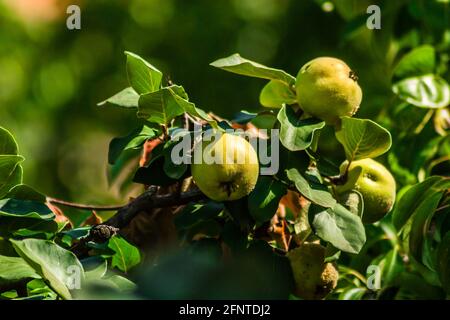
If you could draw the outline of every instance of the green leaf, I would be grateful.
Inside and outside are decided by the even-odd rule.
[[[406,300],[416,299],[423,300],[445,300],[445,292],[439,287],[430,284],[426,281],[424,281],[424,277],[418,274],[409,272],[402,272],[398,277],[397,281],[399,290],[396,296],[397,299]]]
[[[111,267],[115,267],[122,271],[126,273],[135,266],[140,263],[141,259],[141,255],[139,249],[129,243],[123,238],[119,236],[114,236],[109,240],[108,244],[108,248],[114,251],[116,253],[112,256]]]
[[[254,113],[243,110],[233,115],[231,121],[232,123],[245,124],[250,123],[260,129],[264,129],[271,130],[274,126],[274,125],[277,120],[276,118],[277,114],[266,110],[262,112],[258,113]]]
[[[164,162],[163,169],[166,174],[169,178],[178,180],[184,175],[188,169],[188,165],[183,163],[179,164],[174,164],[171,157],[171,153],[174,147],[179,143],[184,143],[181,141],[179,142],[175,140],[169,140],[164,146],[163,150]],[[189,134],[189,132],[187,131],[180,134]]]
[[[402,57],[402,58],[397,65],[394,70],[394,76],[398,78],[412,77],[430,73],[433,73],[435,66],[435,50],[433,46],[428,45],[424,45],[416,48]]]
[[[192,203],[187,205],[180,213],[175,216],[174,222],[176,227],[178,231],[186,230],[192,227],[198,223],[202,221],[214,219],[222,213],[224,209],[224,204],[212,201],[208,201],[208,202],[204,204]]]
[[[411,228],[409,234],[409,247],[410,253],[419,263],[423,263],[424,246],[427,240],[431,221],[442,197],[444,190],[439,192],[434,192],[424,199],[412,213],[412,221]]]
[[[448,106],[450,102],[450,89],[448,83],[442,78],[433,74],[426,75],[407,78],[395,83],[392,88],[394,93],[398,95],[399,98],[415,106],[423,108],[432,108],[430,109],[442,108]]]
[[[438,272],[443,287],[447,293],[450,293],[450,232],[447,232],[439,245],[438,250],[438,259],[437,274]]]
[[[9,131],[2,127],[0,127],[0,155],[17,155],[18,153],[18,147],[16,142],[13,136]]]
[[[73,239],[79,240],[79,239],[88,235],[91,228],[91,226],[83,226],[85,227],[81,227],[72,229],[65,231],[62,232],[63,235],[66,235]]]
[[[139,56],[133,53],[125,51],[127,58],[127,72],[129,83],[138,94],[144,94],[156,91],[160,89],[162,77],[162,73],[152,65]]]
[[[44,301],[45,300],[56,300],[57,298],[57,294],[41,279],[34,279],[30,281],[26,284],[27,290],[27,294],[29,297],[32,296],[36,296],[38,295],[43,296]]]
[[[341,300],[362,300],[367,291],[367,289],[363,288],[359,288],[355,287],[357,288],[352,288],[348,290],[345,290],[341,292],[338,299]]]
[[[18,254],[43,278],[47,280],[51,288],[60,295],[63,299],[71,299],[71,295],[67,286],[68,284],[72,284],[76,272],[81,277],[80,281],[84,279],[84,272],[81,264],[75,255],[71,252],[62,248],[51,241],[35,239],[27,239],[23,240],[10,240]]]
[[[291,151],[299,151],[308,148],[311,144],[316,130],[322,129],[325,125],[325,122],[314,118],[302,119],[301,121],[292,108],[288,106],[283,106],[277,117],[281,125],[280,136],[280,140],[287,149]]]
[[[104,259],[98,256],[94,256],[87,258],[80,261],[82,264],[85,271],[85,277],[87,281],[94,279],[100,279],[106,274],[107,270],[107,260]]]
[[[158,132],[157,130],[148,126],[144,125],[143,126],[133,131],[126,136],[112,139],[109,145],[108,160],[108,164],[114,164],[124,150],[135,149],[140,148],[144,144],[146,140],[154,138],[157,136]]]
[[[245,110],[243,110],[233,115],[233,116],[231,120],[234,123],[242,124],[246,124],[250,122],[259,115],[258,114],[258,113],[249,112]]]
[[[18,295],[17,290],[11,290],[7,291],[0,293],[0,300],[4,298],[5,299],[13,299],[18,298]]]
[[[289,85],[283,82],[276,80],[272,80],[266,85],[265,85],[260,94],[259,99],[261,105],[271,108],[280,108],[284,105],[294,104],[297,100],[296,95]]]
[[[391,250],[387,250],[376,257],[376,258],[369,262],[369,265],[377,266],[381,272],[380,273],[379,278],[381,282],[381,288],[387,288],[398,285],[398,279],[401,273],[405,271],[403,263],[398,253],[398,248],[396,244],[393,244],[393,248]],[[362,255],[365,254],[373,247],[374,242],[373,241],[369,241],[364,248],[364,252],[359,253]],[[390,237],[386,233],[384,237]],[[380,236],[378,240],[385,238]],[[396,236],[394,229],[393,236]],[[369,271],[367,276],[370,276]],[[381,297],[383,294],[381,292]]]
[[[124,277],[119,275],[112,275],[111,277],[105,278],[103,279],[113,284],[120,292],[125,292],[134,291],[137,287],[135,283]]]
[[[16,155],[0,155],[0,182],[6,181],[9,176],[11,175],[15,168],[19,163],[23,162],[24,158],[22,156]]]
[[[332,208],[324,208],[313,204],[310,208],[309,217],[310,223],[314,230],[317,236],[326,241],[331,243],[336,248],[346,252],[357,254],[363,246],[366,240],[364,225],[359,217],[349,211],[341,205],[337,204]]]
[[[170,87],[166,87],[154,92],[141,95],[139,99],[139,106],[138,117],[146,119],[150,122],[153,122],[162,125],[168,125],[172,119],[183,114],[185,110],[194,105],[173,92]]]
[[[17,185],[22,184],[23,170],[21,165],[17,165],[14,169],[9,176],[6,177],[6,180],[0,180],[0,199],[4,198],[11,189]]]
[[[18,200],[26,200],[44,203],[46,202],[46,196],[27,185],[23,184],[19,184],[9,190],[8,194],[4,197],[7,198],[12,198]]]
[[[3,198],[10,188],[14,187],[17,183],[21,183],[22,179],[22,172],[21,168],[18,168],[19,164],[25,159],[23,157],[16,155],[0,155],[0,198]]]
[[[4,256],[0,255],[0,286],[7,284],[15,283],[21,280],[29,278],[40,278],[39,274],[37,274],[33,268],[29,266],[27,262],[23,259],[19,257],[12,257]]]
[[[325,263],[332,262],[336,262],[340,257],[342,251],[341,251],[335,247],[330,243],[327,243],[326,248],[324,261]]]
[[[416,184],[411,187],[398,199],[396,204],[393,209],[392,216],[392,220],[394,225],[397,230],[401,229],[419,206],[429,197],[436,192],[440,192],[450,187],[450,179],[437,176],[432,176],[420,183]]]
[[[262,223],[267,221],[271,219],[275,214],[278,207],[279,202],[283,195],[285,195],[287,191],[286,185],[281,182],[276,180],[271,177],[267,176],[260,176],[258,180],[254,190],[249,194],[248,201],[248,205],[249,211],[253,218],[258,222]]]
[[[127,87],[113,96],[97,104],[99,106],[103,106],[106,104],[111,104],[119,107],[128,108],[138,108],[139,95],[133,88],[129,87]]]
[[[295,82],[295,78],[282,70],[271,68],[263,65],[244,58],[237,53],[228,57],[217,60],[209,64],[214,67],[238,74],[247,76],[260,78],[272,80],[278,80],[283,82],[289,85],[293,85]]]
[[[204,110],[197,107],[196,107],[194,103],[190,102],[188,103],[184,103],[183,106],[185,112],[194,117],[195,117],[199,118],[208,122],[211,127],[215,129],[219,129],[219,127],[216,121],[211,118]],[[188,102],[189,100],[188,94],[186,92],[182,86],[178,86],[174,85],[176,86],[171,86],[170,89],[174,94]]]
[[[197,117],[209,122],[212,127],[218,128],[216,121],[210,118],[206,112],[201,109],[196,107],[194,103],[188,101],[188,97],[183,87],[175,85],[171,86],[165,87],[157,91],[141,95],[139,102],[138,117],[144,118],[151,122],[163,125],[168,125],[172,119],[183,114],[185,112],[192,116]]]
[[[312,202],[321,206],[326,207],[334,207],[336,204],[336,200],[332,196],[325,186],[317,182],[309,181],[301,174],[297,168],[293,168],[286,170],[287,178],[294,183],[298,191],[306,198]]]
[[[0,233],[5,237],[11,238],[12,237],[21,237],[19,238],[28,237],[49,239],[53,238],[55,233],[58,232],[58,223],[53,219],[32,218],[31,215],[29,217],[13,216],[15,215],[5,216],[3,213],[0,217]]]
[[[55,215],[44,203],[35,201],[28,200],[8,199],[0,200],[0,216],[8,217],[23,218],[28,218],[46,220],[50,220],[54,219]]]
[[[12,223],[6,224],[9,232],[12,232],[12,237],[25,238],[34,238],[45,239],[49,240],[53,238],[56,232],[58,232],[58,224],[53,220],[26,219],[11,218]]]
[[[384,128],[373,121],[366,119],[361,119],[346,117],[342,117],[342,126],[340,130],[336,132],[336,139],[342,144],[344,148],[347,160],[352,161],[367,158],[375,158],[385,153],[390,149],[392,142],[391,134]]]

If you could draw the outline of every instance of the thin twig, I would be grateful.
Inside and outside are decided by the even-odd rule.
[[[84,204],[66,201],[50,197],[47,197],[46,199],[48,203],[52,204],[56,204],[64,206],[83,210],[87,210],[92,211],[92,210],[101,211],[113,211],[121,209],[125,205],[112,205],[108,206],[96,205]]]
[[[189,131],[190,124],[189,121],[188,115],[189,114],[185,113],[183,115],[184,124],[184,128]]]
[[[431,108],[426,114],[420,124],[418,125],[414,131],[414,134],[418,135],[424,128],[428,122],[431,118],[434,112],[433,108],[432,110]]]
[[[168,127],[165,125],[161,125],[161,129],[163,133],[162,132],[163,140],[164,141],[168,140],[169,136],[168,131]]]
[[[431,172],[434,167],[439,164],[450,160],[450,155],[448,156],[443,156],[436,159],[430,162],[429,166],[428,167],[428,172]]]
[[[436,209],[435,212],[436,212],[446,209],[450,207],[450,204],[446,204],[448,205],[444,205]]]
[[[207,121],[197,119],[193,117],[187,113],[185,113],[185,115],[186,119],[194,124],[202,126],[202,125],[207,123]]]

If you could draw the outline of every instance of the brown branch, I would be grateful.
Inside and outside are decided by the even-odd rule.
[[[143,211],[154,208],[159,208],[183,205],[192,201],[196,201],[206,199],[206,197],[201,191],[197,189],[180,193],[174,193],[162,195],[155,195],[157,188],[156,186],[151,186],[150,188],[126,205],[119,208],[116,214],[104,223],[92,227],[89,234],[74,245],[72,246],[71,251],[80,256],[87,254],[88,250],[87,243],[91,241],[99,243],[105,242],[130,223],[131,220],[138,214]]]
[[[206,199],[206,196],[200,191],[198,189],[180,193],[161,195],[155,195],[155,191],[152,187],[128,204],[118,210],[116,214],[103,224],[118,228],[122,228],[126,226],[139,212],[154,208],[159,208],[183,205],[192,201],[196,201]]]
[[[135,215],[142,211],[154,208],[159,208],[182,205],[186,204],[192,201],[206,199],[206,196],[200,191],[198,189],[185,192],[161,195],[155,195],[156,189],[151,187],[135,199],[125,205],[111,206],[104,206],[90,205],[75,203],[53,198],[47,196],[47,202],[84,210],[109,211],[118,210],[116,214],[104,223],[104,224],[115,227],[121,228],[127,225]]]

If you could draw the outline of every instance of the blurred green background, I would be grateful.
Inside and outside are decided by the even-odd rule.
[[[376,118],[391,100],[390,73],[399,48],[406,50],[424,41],[423,36],[433,42],[435,21],[432,14],[443,14],[441,9],[425,9],[431,1],[417,1],[416,12],[406,14],[408,1],[382,1],[350,0],[327,1],[301,0],[117,0],[73,1],[51,0],[0,0],[0,124],[13,132],[26,159],[24,166],[26,183],[51,196],[83,202],[100,203],[122,203],[125,197],[109,186],[106,179],[108,142],[114,137],[127,134],[137,124],[135,114],[118,109],[97,107],[96,104],[127,86],[124,49],[141,55],[161,70],[173,81],[184,86],[192,101],[204,109],[226,117],[242,109],[256,111],[261,109],[258,100],[259,92],[266,81],[241,77],[212,68],[208,64],[216,59],[238,52],[243,56],[267,65],[283,69],[294,75],[303,64],[317,56],[328,55],[343,59],[357,72],[364,96],[358,117]],[[373,31],[363,28],[367,5],[377,3],[388,8],[383,12],[382,29]],[[67,30],[66,25],[68,3],[81,5],[81,30]],[[415,27],[422,29],[420,37],[414,31]]]

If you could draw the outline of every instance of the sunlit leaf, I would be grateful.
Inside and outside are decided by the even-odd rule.
[[[415,106],[425,108],[433,108],[431,109],[442,108],[448,106],[450,102],[450,88],[447,82],[442,78],[436,75],[430,74],[422,76],[407,78],[395,83],[392,88],[395,94],[396,94],[403,100]]]
[[[119,236],[114,236],[109,240],[108,244],[108,248],[115,252],[112,257],[111,266],[117,268],[122,271],[126,273],[132,268],[141,262],[141,255],[138,248],[132,245],[123,238]]]
[[[362,300],[364,295],[366,294],[367,290],[366,288],[351,288],[347,290],[344,290],[339,296],[339,300]]]
[[[162,77],[162,73],[152,65],[139,56],[133,53],[126,51],[125,53],[127,57],[127,69],[128,79],[131,85],[135,91],[139,94],[143,94],[152,92],[156,91],[160,89]]]
[[[147,120],[161,125],[168,125],[172,119],[183,114],[185,110],[185,105],[190,103],[177,95],[176,95],[168,88],[163,88],[157,91],[141,95],[139,99],[139,107],[138,116]]]
[[[424,45],[414,49],[405,55],[398,63],[394,70],[394,76],[398,78],[412,77],[415,76],[432,73],[435,67],[435,48],[429,45]]]
[[[298,151],[306,149],[311,145],[315,132],[321,129],[325,126],[325,122],[314,118],[301,119],[297,116],[292,108],[288,106],[283,106],[277,117],[281,125],[280,136],[280,140],[287,149],[291,151]]]
[[[108,265],[106,260],[98,256],[94,256],[87,258],[80,261],[82,264],[85,271],[85,277],[87,281],[91,280],[92,279],[100,279],[106,274]]]
[[[12,244],[19,255],[43,278],[47,280],[53,290],[55,290],[63,299],[71,299],[71,295],[68,287],[74,280],[75,272],[81,282],[84,278],[84,271],[81,264],[75,255],[71,252],[62,248],[51,241],[35,239],[26,239],[24,240],[11,240]]]
[[[157,91],[141,95],[139,102],[138,117],[144,118],[151,122],[163,125],[167,125],[174,118],[181,115],[185,112],[195,117],[198,117],[209,122],[211,126],[217,128],[217,123],[208,116],[205,111],[196,107],[194,103],[187,101],[187,95],[182,87],[174,85],[163,88]]]
[[[309,215],[310,224],[317,235],[324,240],[329,242],[336,248],[349,253],[358,253],[365,243],[366,239],[365,229],[360,217],[352,213],[340,204],[336,204],[333,208],[324,208],[313,204],[310,208]]]
[[[24,279],[31,278],[40,278],[40,276],[25,260],[20,257],[14,257],[4,256],[0,255],[0,286],[7,284],[14,283]]]
[[[247,76],[267,79],[272,80],[279,80],[289,85],[295,84],[295,78],[282,70],[271,68],[263,65],[244,58],[237,53],[228,57],[217,60],[211,63],[210,65],[224,70],[238,74]]]
[[[284,105],[287,104],[287,105],[296,103],[296,95],[289,85],[283,82],[276,80],[272,80],[266,85],[265,85],[260,94],[259,99],[261,105],[271,108],[280,108]]]
[[[16,142],[13,136],[9,131],[2,127],[0,127],[0,155],[17,155],[18,153],[18,147]]]
[[[321,206],[326,207],[335,207],[336,201],[332,196],[325,186],[319,183],[315,182],[309,181],[299,172],[297,168],[292,168],[287,170],[286,171],[287,177],[294,183],[298,191],[306,198],[312,202]]]
[[[110,104],[120,107],[127,108],[138,108],[139,94],[137,94],[135,90],[133,88],[129,87],[128,87],[119,92],[113,96],[97,104],[99,106],[103,106],[109,103]]]
[[[10,190],[17,185],[21,184],[23,181],[23,170],[22,166],[19,164],[17,165],[16,165],[13,171],[7,176],[5,176],[5,180],[0,180],[0,199],[5,197]],[[4,168],[5,172],[9,169]]]
[[[352,161],[367,158],[375,158],[385,153],[390,149],[392,141],[391,135],[388,130],[368,119],[360,119],[347,117],[343,117],[341,129],[336,132],[336,139],[342,144],[344,148],[347,160]]]

